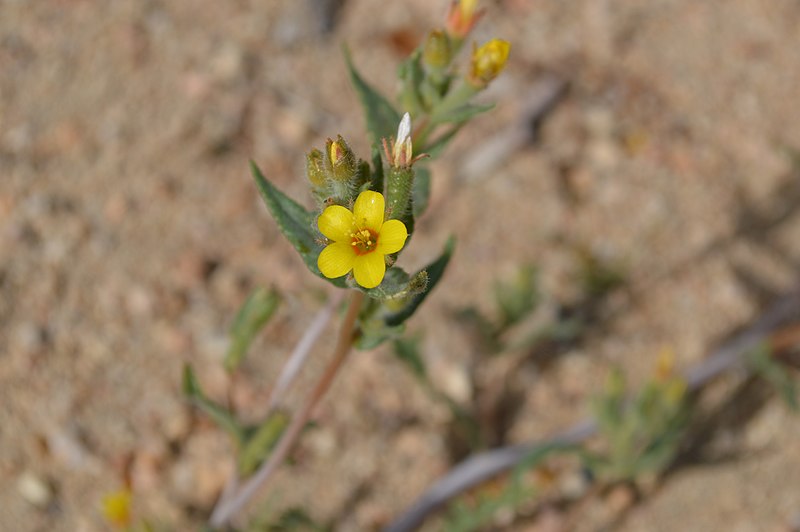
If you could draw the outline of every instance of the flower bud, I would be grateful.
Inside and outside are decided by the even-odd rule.
[[[483,11],[476,12],[477,0],[459,0],[452,2],[446,21],[446,29],[449,34],[460,41],[469,33],[483,15]]]
[[[450,42],[446,34],[440,30],[434,30],[429,34],[424,46],[423,53],[423,58],[426,64],[435,69],[441,69],[445,67],[450,63],[452,56]]]
[[[306,173],[308,179],[314,188],[320,189],[326,187],[327,183],[327,179],[324,164],[324,157],[322,152],[316,148],[307,154],[306,161]]]
[[[412,163],[413,147],[411,137],[411,125],[409,113],[405,113],[399,125],[396,139],[392,147],[391,160],[390,162],[392,166],[403,167],[410,166]]]
[[[349,182],[354,178],[357,171],[357,162],[354,154],[340,134],[335,141],[329,139],[326,145],[326,152],[327,158],[326,162],[332,179],[338,182]]]
[[[505,66],[508,58],[510,48],[510,44],[506,41],[498,39],[493,39],[480,46],[474,45],[471,61],[471,68],[469,80],[474,86],[483,88],[490,82],[498,76]]]

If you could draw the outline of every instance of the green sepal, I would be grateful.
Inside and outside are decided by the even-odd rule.
[[[411,317],[442,277],[451,257],[455,247],[455,237],[450,237],[445,245],[442,255],[415,275],[414,278],[419,278],[423,272],[426,274],[426,283],[423,289],[410,297],[408,302],[399,310],[388,315],[383,319],[387,326],[396,326],[401,324]]]
[[[346,45],[342,47],[343,52],[352,84],[357,92],[365,114],[368,130],[370,134],[372,145],[380,144],[382,138],[390,138],[395,132],[401,118],[400,114],[385,97],[378,92],[361,77],[353,64],[350,52]]]
[[[273,315],[280,301],[280,296],[276,290],[261,287],[254,290],[241,307],[230,330],[231,343],[224,358],[224,367],[230,373],[237,369],[255,337],[267,323]]]
[[[278,411],[271,414],[263,424],[247,427],[244,442],[241,446],[237,462],[239,471],[242,476],[248,476],[257,470],[257,469],[270,453],[277,443],[288,425],[290,418],[286,413]]]
[[[313,228],[316,224],[315,215],[287,196],[265,178],[255,163],[251,161],[251,169],[262,197],[271,214],[276,221],[281,232],[299,253],[310,271],[319,277],[338,287],[345,288],[345,278],[329,279],[321,274],[317,265],[317,259],[324,246],[317,239],[317,235]]]
[[[414,180],[412,187],[412,214],[415,219],[421,216],[428,207],[431,189],[431,177],[430,170],[426,167],[416,166]]]
[[[233,439],[239,444],[243,443],[245,436],[245,432],[243,428],[233,416],[230,411],[208,398],[203,391],[190,365],[186,364],[183,369],[182,392],[190,401],[207,415],[221,428],[230,434]]]

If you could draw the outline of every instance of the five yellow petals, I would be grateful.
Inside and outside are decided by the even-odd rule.
[[[343,206],[335,205],[327,207],[318,219],[318,228],[323,235],[332,241],[318,256],[318,267],[325,277],[336,278],[347,274],[352,270],[357,283],[364,288],[373,288],[379,285],[383,279],[386,269],[385,256],[402,250],[408,235],[405,225],[398,220],[388,220],[384,222],[385,201],[382,194],[372,191],[363,191],[356,200],[352,212]]]

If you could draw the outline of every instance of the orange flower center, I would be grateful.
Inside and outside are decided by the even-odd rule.
[[[378,235],[373,231],[369,229],[362,229],[354,231],[350,234],[351,238],[351,243],[357,255],[361,255],[373,251],[377,245]]]

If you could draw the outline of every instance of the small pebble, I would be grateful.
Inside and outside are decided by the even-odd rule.
[[[17,479],[17,489],[20,495],[29,503],[38,508],[44,508],[48,506],[52,500],[53,496],[52,489],[48,483],[30,471],[26,471]]]

